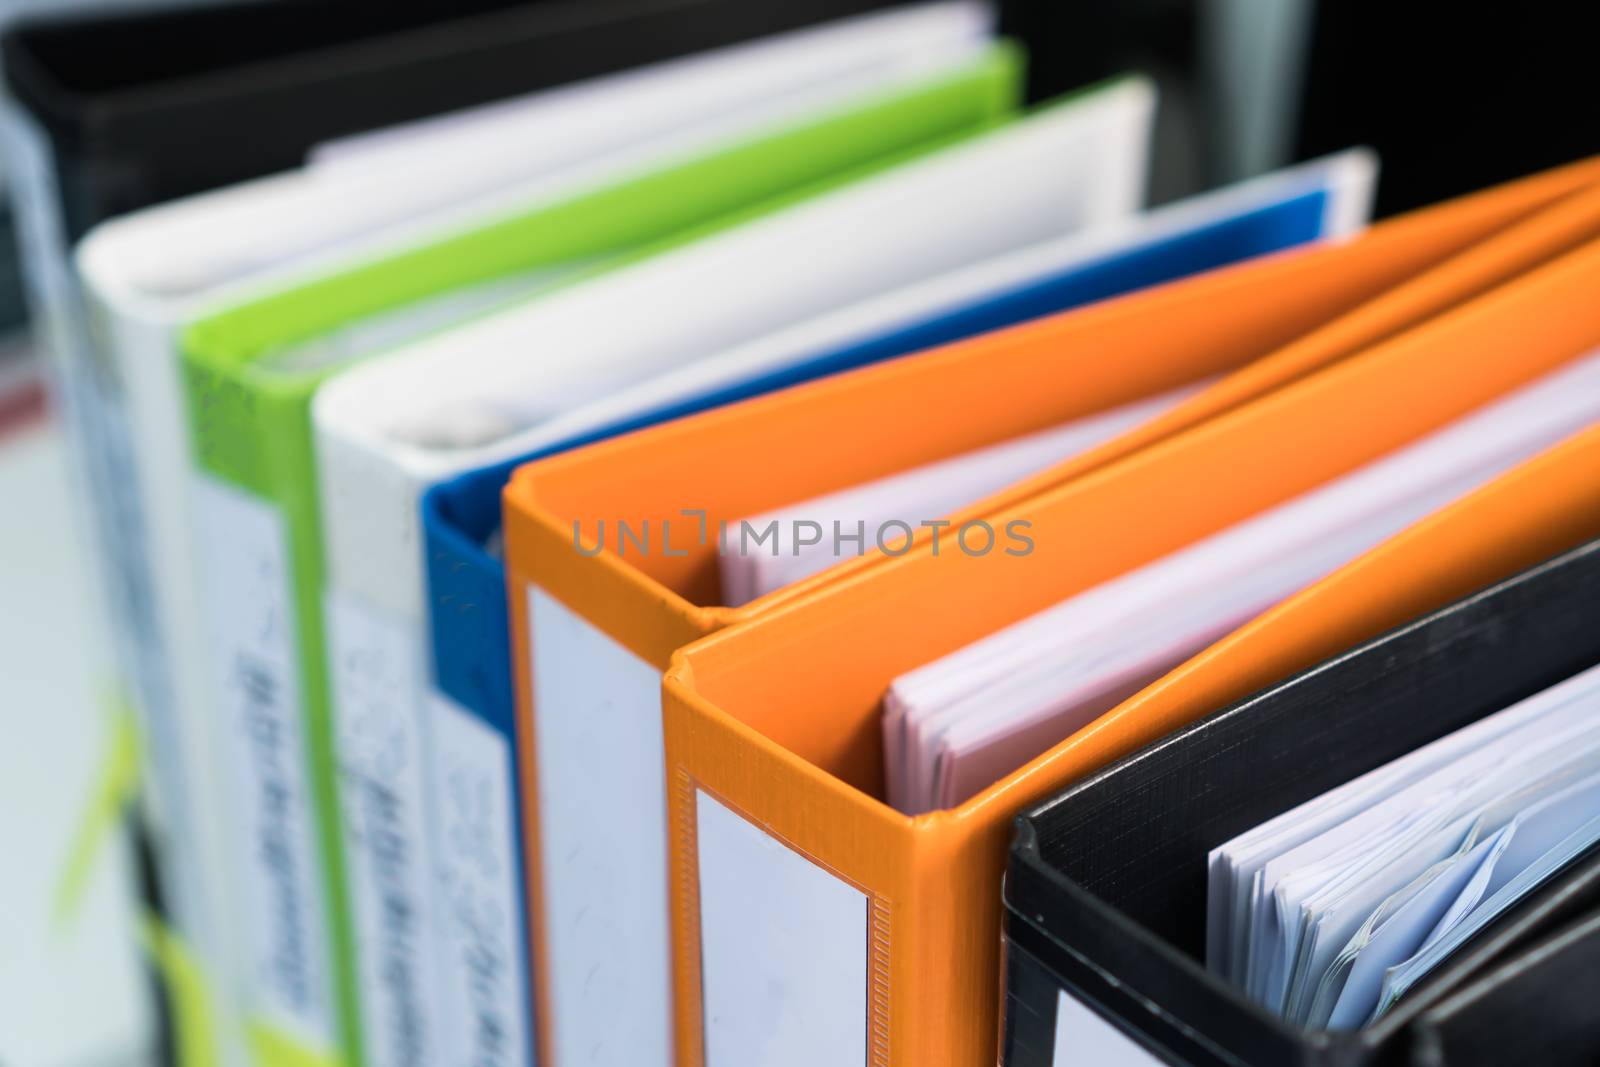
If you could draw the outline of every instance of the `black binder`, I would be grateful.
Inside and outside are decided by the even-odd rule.
[[[1600,1061],[1600,911],[1595,911],[1543,938],[1537,939],[1421,1014],[1412,1031],[1413,1061],[1418,1067],[1493,1067],[1509,1063],[1536,1064],[1540,1067],[1579,1067]]]
[[[1004,888],[1008,986],[1003,1061],[1016,1067],[1054,1064],[1056,1012],[1065,993],[1158,1062],[1263,1067],[1404,1063],[1408,1054],[1407,1029],[1424,1011],[1509,950],[1600,905],[1600,857],[1586,856],[1482,933],[1372,1026],[1356,1031],[1308,1030],[1280,1020],[1204,967],[1208,850],[1301,803],[1600,662],[1600,541],[1593,542],[1409,625],[1221,712],[1077,784],[1019,819]]]

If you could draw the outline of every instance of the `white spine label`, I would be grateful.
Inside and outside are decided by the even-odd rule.
[[[197,476],[194,496],[211,635],[210,650],[234,786],[232,815],[238,820],[250,926],[247,935],[252,1008],[311,1042],[333,1044],[321,882],[295,644],[286,531],[281,517],[272,507],[247,492],[204,474]]]
[[[515,833],[512,753],[509,740],[447,697],[433,692],[431,699],[436,774],[436,871],[442,915],[442,993],[449,1025],[443,1062],[478,1067],[527,1067],[530,1061],[529,988],[525,971],[527,946],[519,874],[522,859]]]
[[[530,586],[529,601],[540,855],[550,1018],[543,1019],[558,1065],[592,1064],[622,1067],[670,1067],[672,1060],[670,957],[663,734],[659,671],[541,590]]]
[[[439,1061],[438,999],[435,994],[437,917],[431,896],[426,738],[422,712],[421,635],[412,627],[347,594],[330,592],[325,601],[338,757],[343,836],[356,938],[363,1031],[375,1063],[404,1067],[419,1067]]]
[[[814,1064],[865,1064],[868,1052],[868,896],[774,838],[703,791],[696,793],[705,1063],[709,1067],[807,1067]]]
[[[1163,1062],[1081,1002],[1061,990],[1058,999],[1052,1067],[1102,1067],[1146,1067]]]

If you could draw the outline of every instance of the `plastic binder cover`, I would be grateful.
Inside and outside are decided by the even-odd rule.
[[[682,1061],[743,1063],[766,1036],[778,1032],[798,1063],[862,1056],[872,1063],[971,1063],[994,1049],[1000,877],[1010,816],[1075,778],[1183,723],[1182,714],[1130,715],[1125,704],[954,809],[911,818],[884,805],[879,703],[892,678],[1368,462],[1600,344],[1600,314],[1582,294],[1600,272],[1600,243],[1563,256],[1494,292],[1199,427],[1035,497],[979,514],[993,532],[1024,523],[1031,550],[1007,552],[997,536],[986,552],[934,552],[924,545],[678,653],[664,685],[666,767]],[[1593,506],[1596,432],[1559,456],[1562,491],[1551,493],[1567,527],[1600,517]],[[1550,533],[1531,506],[1507,512],[1489,560],[1499,563]],[[1383,608],[1402,601],[1422,580],[1402,575],[1372,598]],[[628,621],[634,634],[661,622],[658,616]],[[1346,419],[1353,410],[1364,413],[1358,433]],[[1309,646],[1324,632],[1294,631]]]
[[[209,654],[221,685],[220,704],[235,721],[267,723],[230,739],[247,883],[263,897],[251,911],[259,920],[250,934],[253,958],[294,964],[262,972],[270,979],[255,992],[260,1011],[277,1023],[296,1023],[313,1038],[329,1038],[333,1020],[322,990],[341,989],[341,1010],[353,1019],[357,961],[345,911],[345,862],[339,848],[335,750],[323,636],[323,559],[310,434],[310,401],[317,385],[364,350],[327,332],[450,289],[495,278],[570,268],[594,273],[630,254],[630,246],[674,241],[688,228],[712,226],[720,212],[751,212],[798,189],[827,185],[989,125],[1005,112],[1015,84],[1015,59],[1002,50],[969,70],[834,116],[540,208],[500,224],[414,249],[306,287],[262,299],[200,321],[186,333],[184,370],[197,471],[194,486],[204,593],[212,613]],[[426,942],[398,937],[370,947],[390,970],[421,986],[433,977],[428,958],[390,957],[392,947],[427,950]],[[349,795],[346,813],[360,818],[372,794]],[[373,348],[371,330],[351,336]],[[261,835],[271,835],[277,848],[261,850]],[[314,950],[325,943],[332,949],[326,961]]]
[[[204,884],[215,917],[200,949],[220,980],[244,968],[237,948],[220,942],[244,924],[228,916],[242,893],[230,873],[227,817],[216,805],[190,805],[183,798],[224,795],[218,722],[207,694],[204,656],[174,654],[203,646],[205,632],[186,497],[189,449],[178,358],[178,326],[196,313],[376,259],[388,251],[508,218],[557,192],[644,170],[650,162],[683,158],[698,146],[728,143],[835,100],[862,98],[862,85],[905,83],[917,70],[969,65],[984,47],[982,12],[966,3],[944,3],[849,20],[843,25],[802,31],[518,101],[516,108],[398,137],[325,167],[293,172],[147,209],[98,226],[79,246],[77,260],[95,317],[98,341],[118,387],[108,398],[130,441],[126,451],[143,536],[117,557],[118,565],[136,567],[153,615],[139,649],[170,695],[148,729],[155,751],[182,755],[148,779],[179,823],[166,835],[180,890]],[[730,79],[741,88],[737,105],[707,96]],[[647,118],[667,127],[634,145]],[[583,137],[564,136],[581,119]],[[190,916],[183,893],[174,911]],[[610,121],[593,123],[598,108]],[[375,168],[374,153],[391,168]],[[467,205],[441,207],[465,196]]]
[[[1577,1067],[1594,1062],[1600,1048],[1593,1008],[1597,995],[1596,980],[1600,973],[1600,903],[1590,889],[1587,914],[1542,937],[1533,940],[1422,1013],[1411,1029],[1412,1061],[1420,1067],[1488,1067],[1520,1059],[1554,1067]],[[1592,874],[1600,863],[1588,864]]]
[[[1599,663],[1600,543],[1591,543],[1438,611],[1210,717],[1085,780],[1019,820],[1004,892],[1010,973],[1022,980],[1009,994],[1003,1051],[1008,1066],[1165,1061],[1190,1064],[1403,1063],[1409,1028],[1508,947],[1600,903],[1600,859],[1583,862],[1505,916],[1375,1023],[1361,1030],[1311,1031],[1282,1021],[1205,967],[1207,850],[1297,805]],[[1559,1048],[1567,1036],[1522,1020],[1502,1035],[1522,1050],[1537,1034]],[[1087,1051],[1121,1042],[1123,1059],[1085,1058]]]
[[[653,387],[651,376],[849,301],[1048,234],[1077,232],[1121,220],[1136,206],[1152,98],[1143,82],[1131,80],[1099,89],[996,131],[541,300],[506,309],[443,334],[425,337],[335,379],[318,392],[313,411],[327,570],[328,633],[333,661],[372,660],[380,637],[386,665],[382,702],[363,697],[378,681],[347,689],[345,671],[335,671],[334,714],[347,767],[363,734],[403,748],[425,773],[387,778],[361,759],[364,775],[385,782],[395,821],[422,829],[423,813],[437,813],[437,851],[405,836],[408,864],[382,863],[383,884],[369,885],[361,861],[352,864],[358,927],[366,889],[375,919],[408,871],[414,883],[406,898],[438,885],[438,912],[445,932],[445,997],[487,992],[476,977],[485,933],[451,921],[465,896],[492,893],[505,917],[495,953],[520,967],[528,944],[520,889],[509,715],[488,723],[442,700],[424,700],[426,631],[423,560],[418,551],[420,492],[435,479],[594,431],[694,395],[682,388]],[[1265,248],[1316,235],[1328,199],[1342,207],[1365,197],[1328,194],[1314,167],[1274,198],[1255,197]],[[664,988],[656,1012],[621,1010],[626,1026],[609,1017],[600,1036],[567,1031],[571,1049],[630,1048],[628,1063],[665,1052],[671,1040]],[[502,849],[497,879],[464,876],[478,868],[454,826],[487,789],[495,799],[492,841]],[[527,1003],[525,982],[507,980],[500,1011]],[[705,293],[722,294],[739,312],[707,317]],[[665,928],[656,956],[666,974]],[[470,777],[483,783],[469,794],[458,784]],[[1216,244],[1233,253],[1241,241],[1217,238]],[[450,874],[422,882],[436,865]]]
[[[608,850],[659,865],[659,815],[634,810],[661,790],[646,785],[596,798],[586,782],[661,781],[660,700],[655,680],[676,648],[732,623],[749,621],[867,565],[858,559],[738,609],[718,608],[714,550],[695,535],[700,511],[712,524],[925,463],[1214,374],[1247,367],[1159,422],[1038,479],[1028,491],[1108,462],[1314,369],[1452,303],[1570,243],[1572,221],[1559,204],[1525,232],[1510,231],[1428,273],[1426,269],[1586,180],[1569,170],[1391,222],[1346,245],[1278,257],[996,334],[911,360],[857,372],[540,462],[522,470],[507,490],[506,533],[523,752],[535,934],[543,968],[550,969],[550,917],[563,898],[580,910],[592,893],[616,894],[642,923],[657,910],[653,887],[601,871],[593,851],[579,869],[547,865],[543,857],[567,853],[541,841],[563,826],[582,840],[589,813],[606,812],[597,825],[610,835],[625,821],[652,851]],[[576,521],[591,546],[596,519],[641,530],[647,518],[660,542],[676,529],[670,551],[628,556],[581,550],[572,541]],[[473,656],[440,655],[441,684],[449,692],[492,699],[496,644]],[[602,703],[634,746],[560,744],[559,724],[592,721]],[[439,565],[434,573],[472,575],[458,590],[475,604],[493,598],[494,569],[465,552],[461,571]],[[468,497],[460,519],[482,537],[492,523],[494,509]],[[821,451],[813,445],[817,426],[851,435],[860,447]],[[492,623],[461,613],[463,632],[493,637]],[[1410,280],[1362,312],[1350,309],[1406,278]],[[585,691],[595,676],[614,681],[604,693]],[[562,784],[559,811],[545,807],[556,787],[551,772]],[[1061,351],[1118,357],[1062,361]],[[1285,345],[1284,351],[1251,367],[1250,361]],[[441,580],[440,597],[459,588]],[[602,950],[590,966],[608,965]]]

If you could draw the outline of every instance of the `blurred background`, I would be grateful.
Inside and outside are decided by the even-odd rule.
[[[493,16],[517,3],[394,0],[249,1],[240,7],[278,9],[264,31],[221,51],[202,32],[170,33],[157,23],[80,55],[72,33],[41,34],[31,55],[7,45],[4,62],[51,63],[88,97],[122,87],[139,100],[217,94],[210,108],[175,108],[151,129],[116,125],[116,113],[73,115],[43,93],[26,103],[33,118],[52,123],[56,154],[115,163],[65,176],[60,217],[38,217],[39,198],[21,195],[44,162],[8,126],[3,159],[8,196],[0,213],[0,1067],[93,1067],[171,1062],[176,1040],[167,995],[149,965],[152,933],[144,918],[159,902],[138,835],[121,816],[135,788],[129,739],[107,724],[106,693],[92,666],[101,610],[93,599],[84,525],[76,514],[60,416],[46,389],[41,352],[53,339],[29,317],[59,282],[29,245],[75,239],[112,214],[298,165],[312,146],[291,115],[260,106],[226,113],[227,71],[337,50],[365,37],[425,32],[435,22]],[[1372,146],[1382,161],[1376,216],[1391,214],[1600,151],[1600,95],[1594,91],[1586,6],[1561,3],[1414,5],[1364,0],[999,0],[999,28],[1028,46],[1030,98],[1040,99],[1126,71],[1145,71],[1161,89],[1149,202],[1159,203],[1352,145]],[[527,90],[513,78],[492,85],[414,83],[393,110],[417,117]],[[5,25],[103,17],[108,0],[0,0]],[[526,6],[627,4],[632,0],[531,0]],[[7,92],[27,91],[32,70],[6,72]],[[125,0],[116,9],[141,12],[155,5]],[[856,11],[890,4],[832,5]],[[325,101],[336,116],[346,101]]]

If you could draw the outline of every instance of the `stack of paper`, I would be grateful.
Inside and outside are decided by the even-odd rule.
[[[1600,668],[1594,668],[1272,819],[1212,851],[1209,862],[1207,961],[1209,968],[1246,989],[1251,997],[1291,1021],[1318,1027],[1353,1028],[1375,1019],[1454,950],[1600,840]]]
[[[1541,450],[1600,419],[1600,360],[1593,354],[1377,462],[1124,576],[1099,586],[895,680],[885,698],[882,722],[886,780],[891,804],[911,814],[954,806],[1083,727],[1224,634],[1411,524]]]

